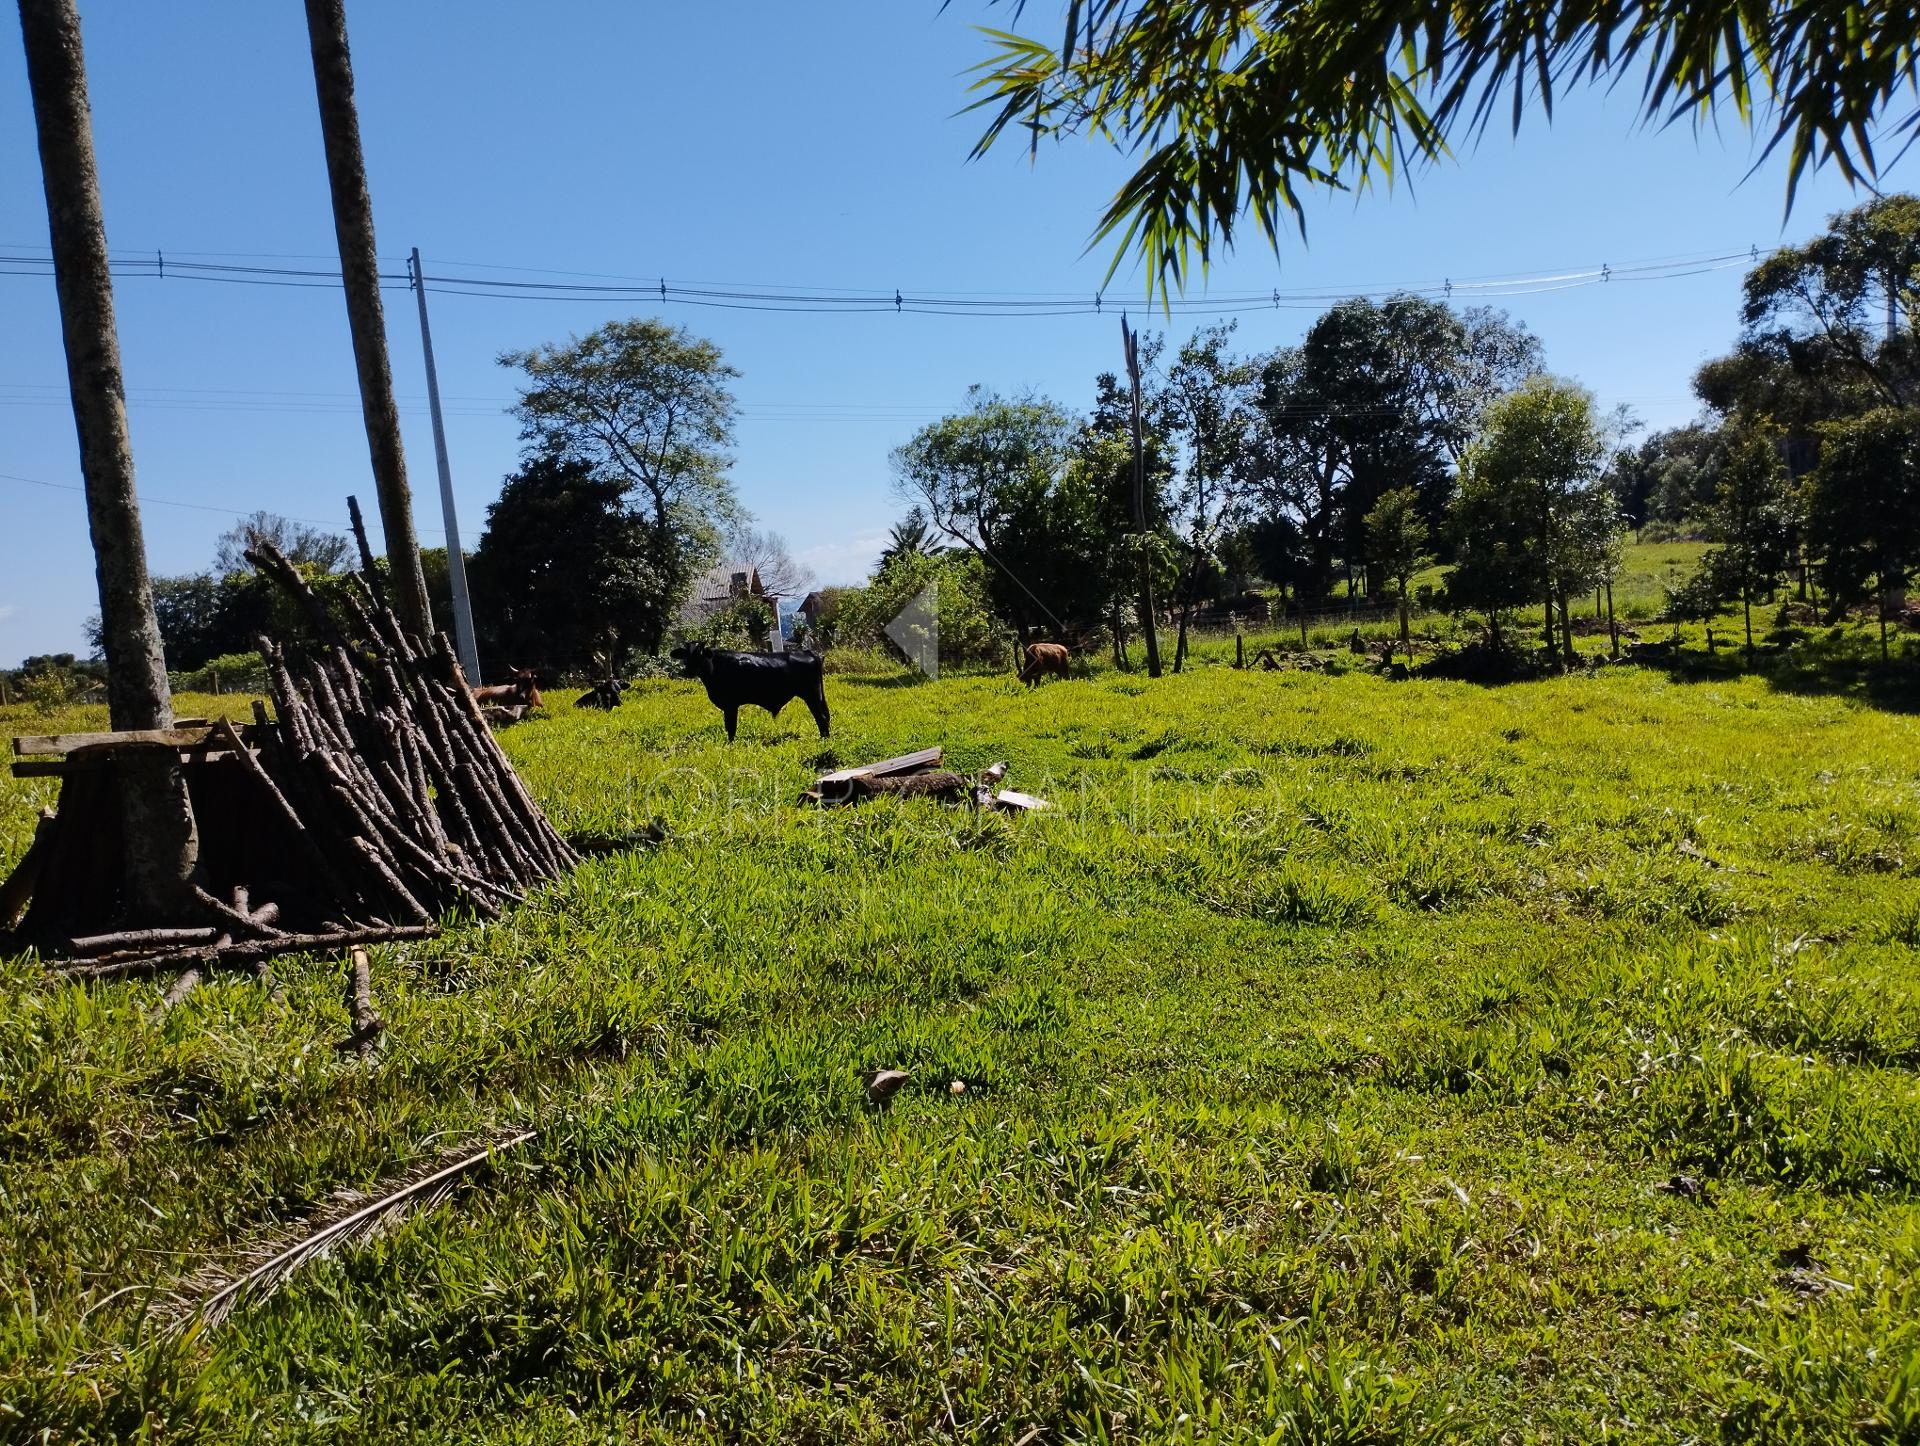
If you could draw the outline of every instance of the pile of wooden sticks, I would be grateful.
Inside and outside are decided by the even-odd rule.
[[[280,639],[257,639],[268,673],[274,717],[257,701],[251,726],[214,722],[196,744],[180,744],[201,842],[201,868],[185,918],[119,920],[116,930],[84,929],[90,899],[96,920],[114,898],[114,865],[84,840],[103,831],[111,808],[73,814],[68,799],[111,794],[99,780],[111,757],[67,773],[60,812],[44,827],[34,904],[20,931],[71,975],[85,977],[263,961],[271,955],[425,936],[450,909],[489,917],[579,861],[526,791],[483,719],[444,635],[425,645],[405,632],[368,576],[350,575],[324,599],[276,549],[264,543],[247,555],[290,598],[304,622]],[[111,755],[111,742],[86,750]]]

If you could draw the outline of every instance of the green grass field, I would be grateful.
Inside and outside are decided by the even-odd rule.
[[[151,1023],[164,982],[62,988],[30,958],[0,964],[0,1436],[20,1440],[903,1441],[1920,1441],[1920,721],[1866,664],[1745,677],[1725,657],[1675,672],[1623,667],[1501,688],[1381,680],[1340,654],[1331,674],[1231,672],[1215,639],[1190,674],[1157,682],[1103,670],[1027,693],[1006,677],[834,676],[830,745],[795,706],[777,724],[751,712],[733,748],[693,684],[646,683],[611,717],[556,706],[503,739],[564,830],[611,835],[658,822],[663,844],[599,857],[510,917],[375,958],[376,1003],[391,1027],[370,1062],[344,1061],[340,961],[286,961],[279,1004],[248,977],[215,983]],[[185,1324],[179,1299],[323,1202],[494,1129],[541,1131],[430,1213],[313,1267],[216,1328]],[[793,805],[815,770],[940,742],[960,767],[1010,760],[1010,784],[1056,801],[1050,816],[979,817],[908,801],[819,814]],[[0,781],[0,865],[16,856],[45,783]],[[888,1112],[867,1108],[860,1075],[880,1066],[914,1071]],[[75,723],[10,711],[11,733]]]

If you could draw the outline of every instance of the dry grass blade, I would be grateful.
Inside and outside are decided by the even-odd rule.
[[[427,1209],[446,1197],[464,1176],[494,1158],[535,1138],[537,1131],[527,1130],[492,1140],[451,1160],[440,1154],[388,1183],[371,1200],[355,1194],[340,1197],[332,1208],[306,1220],[296,1228],[295,1237],[243,1273],[216,1283],[210,1280],[186,1302],[187,1317],[214,1326],[245,1303],[261,1300],[274,1293],[301,1267],[334,1251],[372,1237],[412,1211]]]

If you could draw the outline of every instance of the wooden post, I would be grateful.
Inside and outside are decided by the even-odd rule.
[[[1149,676],[1157,680],[1161,675],[1152,576],[1152,558],[1147,548],[1148,518],[1146,507],[1141,414],[1141,387],[1137,337],[1123,312],[1122,326],[1126,365],[1130,381],[1134,506],[1136,531],[1143,549],[1140,557],[1142,629]]]

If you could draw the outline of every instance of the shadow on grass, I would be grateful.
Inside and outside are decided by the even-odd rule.
[[[1840,635],[1820,634],[1787,644],[1759,643],[1750,658],[1739,641],[1710,651],[1698,644],[1657,643],[1639,648],[1623,662],[1665,674],[1670,681],[1681,684],[1724,683],[1747,677],[1759,678],[1775,691],[1797,695],[1846,697],[1888,712],[1920,713],[1920,662],[1906,638],[1894,640],[1892,658],[1882,660],[1877,636],[1856,631]],[[1560,670],[1538,651],[1477,642],[1443,653],[1422,665],[1412,676],[1470,682],[1495,687],[1558,676]],[[1587,661],[1605,665],[1605,656]]]
[[[1750,676],[1760,678],[1776,691],[1798,695],[1846,697],[1889,712],[1920,713],[1920,666],[1898,641],[1891,659],[1881,660],[1877,638],[1847,637],[1816,637],[1787,647],[1759,645],[1750,659],[1740,644],[1710,652],[1693,646],[1634,660],[1644,666],[1664,672],[1671,681],[1684,684],[1724,682]]]

